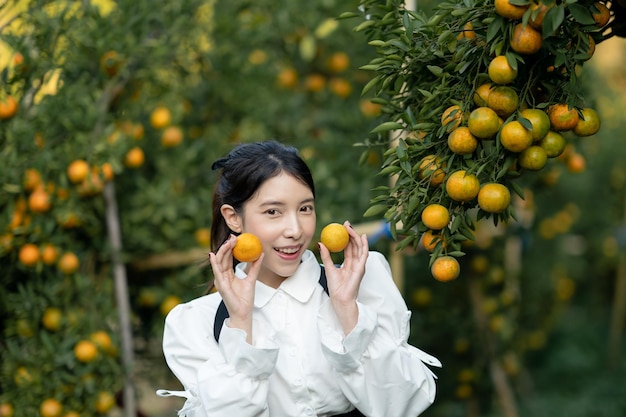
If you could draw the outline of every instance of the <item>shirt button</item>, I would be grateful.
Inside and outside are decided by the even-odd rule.
[[[311,407],[307,407],[305,410],[305,414],[309,416],[314,415],[314,411]]]
[[[298,378],[294,380],[294,385],[297,386],[301,386],[303,383],[303,379],[299,378]]]

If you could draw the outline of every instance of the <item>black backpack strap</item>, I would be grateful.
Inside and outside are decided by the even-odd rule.
[[[219,343],[219,338],[224,321],[229,317],[229,313],[222,299],[219,305],[215,316],[213,330],[215,340]],[[320,275],[319,279],[319,283],[328,295],[328,288],[324,265],[320,265],[321,267]]]

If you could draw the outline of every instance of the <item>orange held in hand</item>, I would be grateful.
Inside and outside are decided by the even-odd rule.
[[[242,233],[237,237],[237,241],[233,250],[233,256],[241,262],[252,262],[256,260],[261,256],[262,252],[262,245],[259,239],[254,235],[250,233]]]
[[[331,223],[324,227],[321,232],[321,242],[327,247],[329,251],[334,252],[340,252],[344,250],[347,246],[349,241],[349,235],[346,228],[342,224],[336,223]]]

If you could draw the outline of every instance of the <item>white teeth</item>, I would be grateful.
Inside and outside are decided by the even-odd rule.
[[[297,252],[299,250],[295,248],[287,249],[289,248],[284,248],[282,249],[275,249],[278,251],[282,253],[288,254],[292,254]]]

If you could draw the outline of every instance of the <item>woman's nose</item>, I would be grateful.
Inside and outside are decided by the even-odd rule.
[[[293,216],[289,216],[286,222],[284,230],[285,235],[292,238],[296,238],[296,239],[300,237],[302,232],[302,227],[299,220],[294,214]]]

